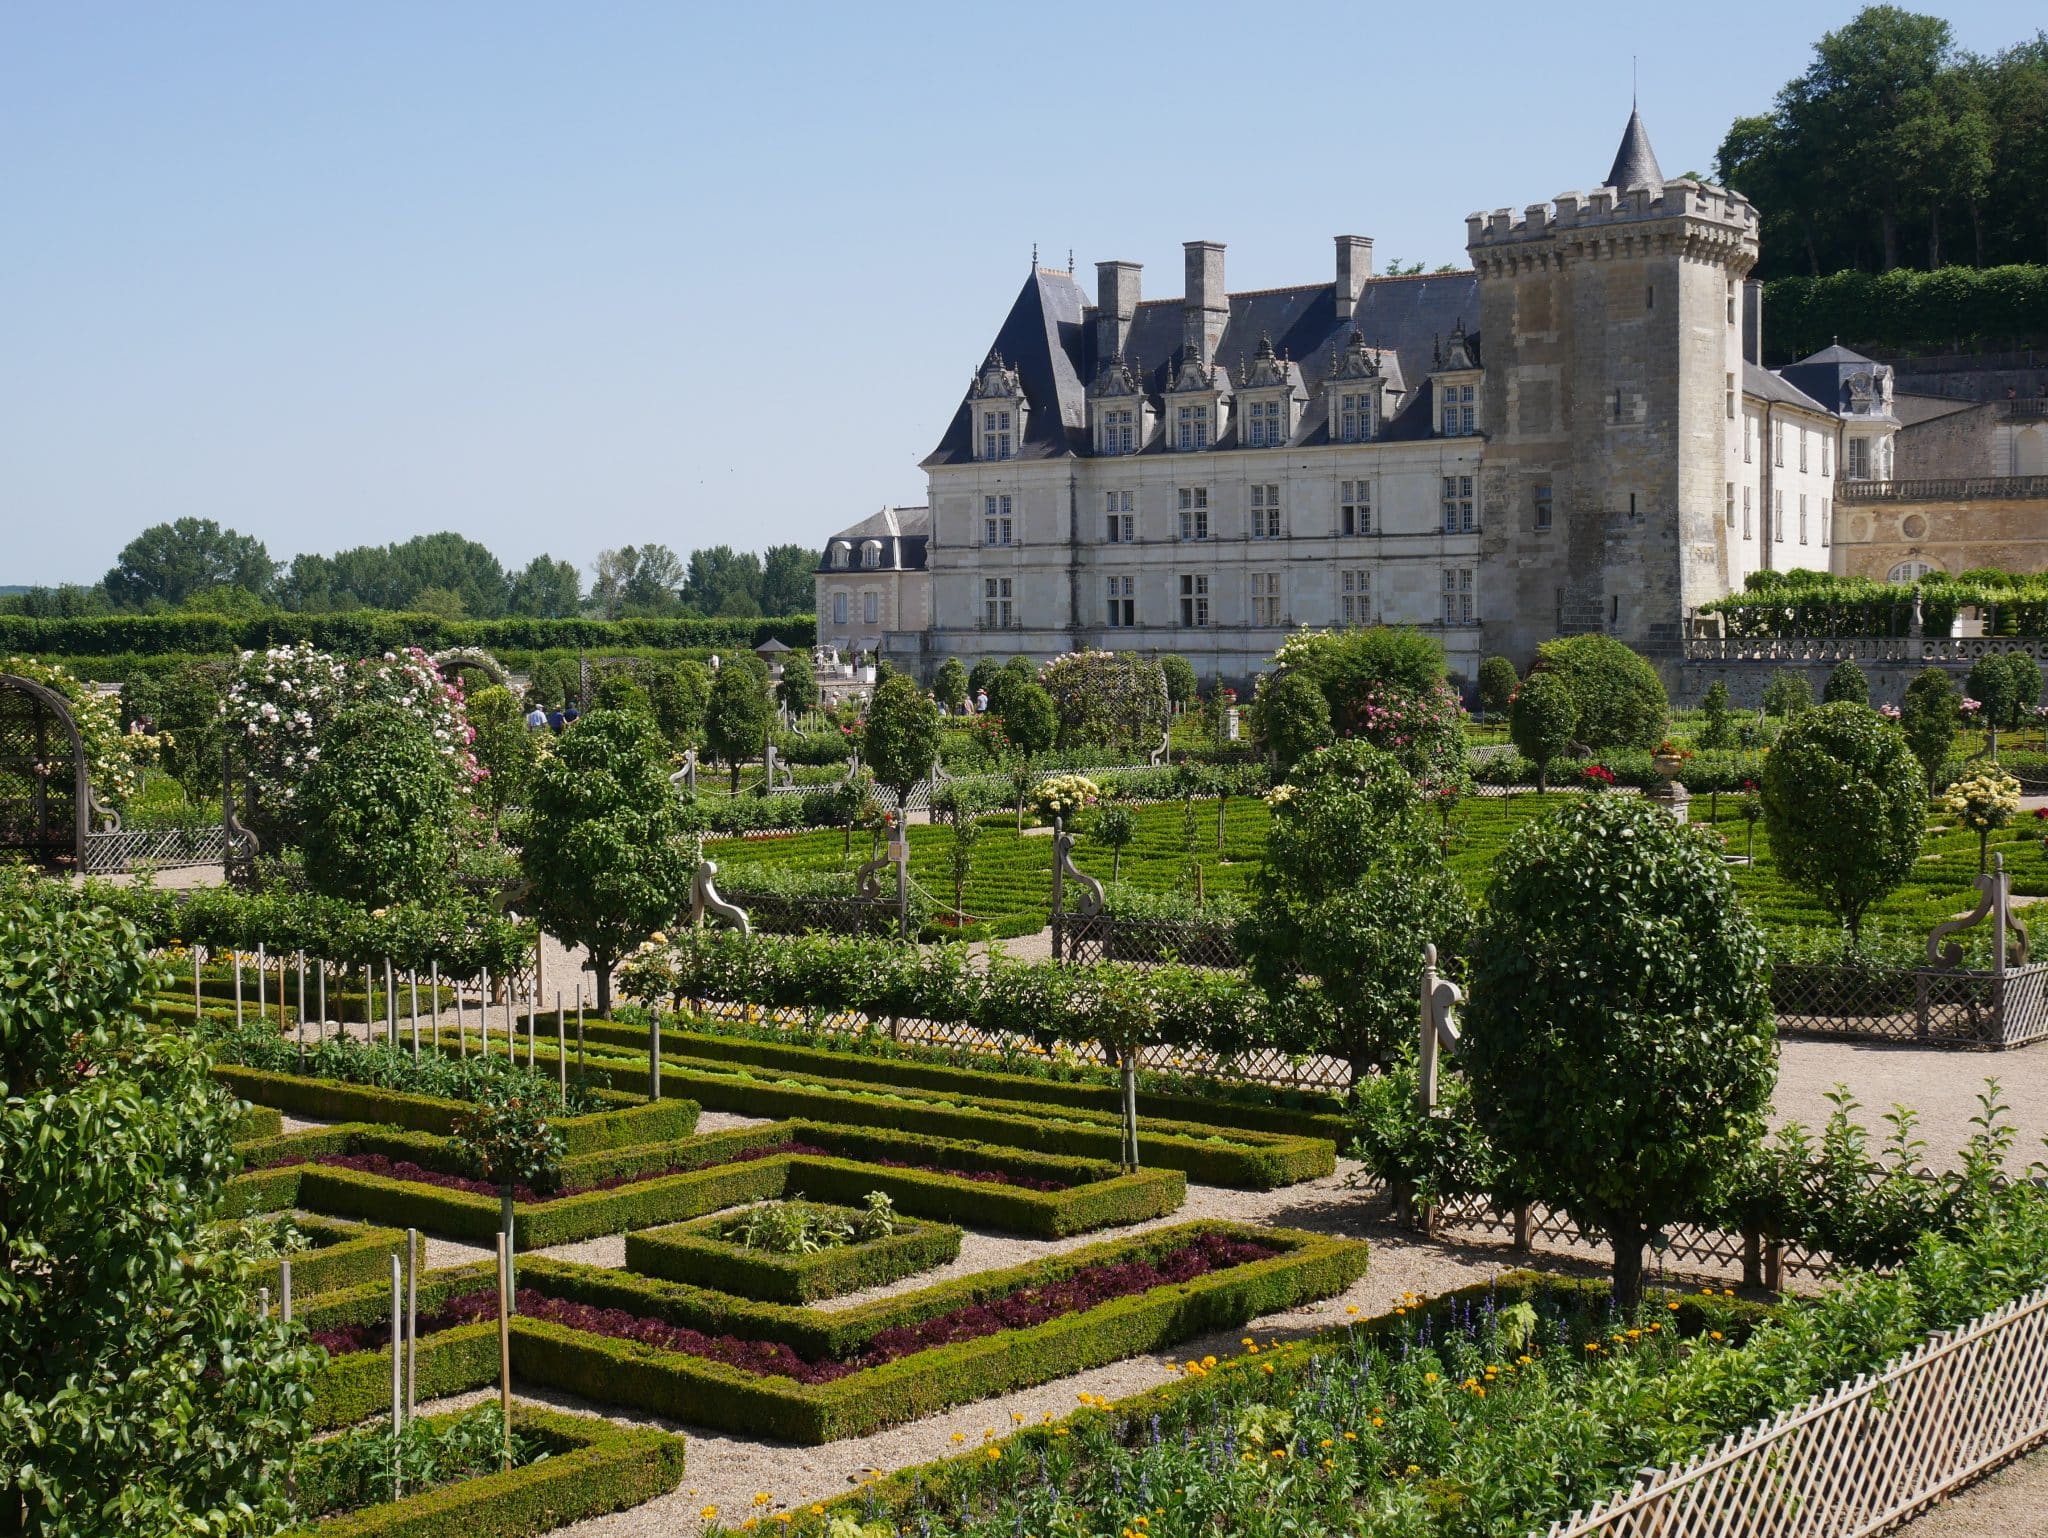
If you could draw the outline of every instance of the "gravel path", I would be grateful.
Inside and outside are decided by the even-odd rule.
[[[2011,1109],[2008,1121],[2020,1131],[2013,1158],[2020,1167],[2044,1156],[2043,1139],[2048,1137],[2048,1043],[2006,1052],[1980,1052],[1915,1047],[1905,1044],[1789,1039],[1783,1040],[1774,1108],[1778,1121],[1800,1120],[1817,1129],[1832,1109],[1824,1097],[1837,1083],[1846,1083],[1862,1105],[1856,1117],[1880,1136],[1888,1130],[1880,1118],[1897,1103],[1921,1113],[1915,1133],[1927,1143],[1926,1161],[1936,1168],[1953,1167],[1955,1152],[1971,1134],[1970,1118],[1978,1113],[1977,1097],[1987,1078],[1996,1078]]]
[[[2041,1538],[2048,1533],[2048,1451],[2039,1451],[1972,1485],[1898,1531],[1910,1538]]]

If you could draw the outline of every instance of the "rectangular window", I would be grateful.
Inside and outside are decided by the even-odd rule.
[[[1742,538],[1746,541],[1752,539],[1752,488],[1744,486],[1742,490]]]
[[[1646,285],[1645,296],[1645,311],[1654,309],[1654,285]]]
[[[1110,543],[1135,543],[1133,505],[1133,492],[1126,491],[1105,491],[1106,541]]]
[[[1782,468],[1785,463],[1784,424],[1780,422],[1773,422],[1773,466]]]
[[[1820,514],[1820,523],[1821,545],[1825,548],[1831,544],[1831,501],[1824,498],[1821,503]]]
[[[984,578],[984,624],[986,628],[1004,629],[1013,628],[1013,580],[1007,577],[997,578]]]
[[[986,460],[1006,460],[1011,457],[1012,444],[1011,431],[1011,413],[1007,410],[987,410],[982,413],[983,439],[982,458]]]
[[[1539,530],[1549,530],[1553,525],[1553,490],[1550,482],[1537,482],[1533,488],[1534,504],[1534,527]]]
[[[1473,493],[1473,476],[1464,475],[1442,477],[1442,531],[1447,534],[1473,531],[1476,527]]]
[[[1101,416],[1102,430],[1101,452],[1106,455],[1128,455],[1134,452],[1134,415],[1131,410],[1123,408],[1104,409]]]
[[[1209,440],[1209,412],[1207,407],[1180,406],[1177,415],[1177,448],[1183,450],[1198,450],[1207,448]]]
[[[1735,495],[1735,483],[1728,481],[1725,485],[1725,515],[1727,526],[1732,529],[1736,526]]]
[[[1209,578],[1205,575],[1181,575],[1179,582],[1182,626],[1188,628],[1207,628],[1210,622],[1209,599]]]
[[[1361,479],[1354,481],[1348,480],[1340,482],[1339,511],[1339,533],[1345,536],[1369,535],[1372,531],[1372,517],[1370,501],[1370,481]]]
[[[1280,577],[1278,573],[1252,573],[1251,578],[1253,621],[1254,626],[1272,628],[1281,625]]]
[[[1808,499],[1806,493],[1799,493],[1799,541],[1802,545],[1808,543]]]
[[[1853,481],[1863,481],[1871,479],[1870,442],[1866,438],[1849,438],[1846,444],[1846,468],[1847,478]]]
[[[1726,284],[1726,324],[1733,326],[1737,320],[1735,285],[1732,280]]]
[[[1008,495],[991,495],[984,498],[984,543],[988,546],[1007,546],[1013,543],[1014,524],[1012,514],[1012,498]]]
[[[863,623],[873,625],[879,623],[879,609],[880,595],[876,592],[871,590],[863,593]]]
[[[1735,420],[1737,409],[1737,396],[1735,386],[1735,375],[1727,372],[1724,376],[1724,403],[1727,420]]]
[[[1346,569],[1341,572],[1341,618],[1346,625],[1365,625],[1371,623],[1370,589],[1370,569]]]
[[[1798,440],[1798,468],[1802,473],[1808,470],[1808,446],[1809,434],[1804,427],[1796,428]]]
[[[1464,436],[1473,434],[1476,429],[1475,387],[1470,385],[1458,386],[1446,384],[1443,388],[1442,431],[1445,436]]]
[[[1249,447],[1283,447],[1288,440],[1284,427],[1283,406],[1279,401],[1253,402],[1249,409],[1247,439]]]
[[[1181,540],[1206,540],[1209,536],[1208,509],[1208,487],[1181,487],[1178,492],[1178,503],[1180,534]]]
[[[843,591],[833,593],[832,611],[834,623],[842,625],[848,623],[849,611],[849,601],[848,594]]]
[[[1107,578],[1107,624],[1113,628],[1132,628],[1135,624],[1134,578],[1129,576],[1112,576]]]
[[[1820,473],[1824,478],[1831,476],[1831,448],[1832,440],[1829,434],[1824,432],[1820,436],[1821,451],[1820,462]]]
[[[1366,393],[1343,393],[1339,395],[1338,437],[1341,442],[1359,442],[1369,440],[1373,430],[1371,396]]]
[[[1272,539],[1280,537],[1281,529],[1280,517],[1281,513],[1280,488],[1277,484],[1253,485],[1250,489],[1250,534],[1253,539]]]
[[[1774,525],[1773,538],[1775,542],[1783,542],[1785,537],[1784,494],[1781,488],[1774,491],[1771,511]]]
[[[1469,568],[1443,569],[1442,576],[1443,625],[1448,626],[1471,626],[1474,622],[1474,599],[1473,570]]]
[[[1753,463],[1754,419],[1745,416],[1743,424],[1743,460],[1745,464]]]

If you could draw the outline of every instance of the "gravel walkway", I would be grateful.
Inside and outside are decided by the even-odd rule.
[[[2048,1451],[2039,1451],[1972,1485],[1898,1531],[1909,1538],[2041,1538],[2048,1533]]]
[[[2012,1111],[2007,1119],[2020,1132],[2013,1159],[2020,1168],[2044,1156],[2043,1139],[2048,1137],[2048,1043],[2006,1052],[1978,1052],[1873,1042],[1843,1042],[1788,1038],[1781,1043],[1780,1073],[1773,1104],[1778,1121],[1800,1120],[1817,1129],[1832,1110],[1824,1096],[1837,1084],[1845,1082],[1862,1105],[1856,1117],[1881,1138],[1889,1130],[1880,1118],[1897,1103],[1921,1113],[1915,1133],[1927,1143],[1927,1162],[1938,1169],[1955,1166],[1955,1151],[1967,1140],[1986,1078],[1996,1078]]]

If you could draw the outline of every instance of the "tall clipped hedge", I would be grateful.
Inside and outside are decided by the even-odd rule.
[[[1785,277],[1765,284],[1765,310],[1774,351],[1796,358],[1824,348],[1838,337],[1877,347],[1924,351],[1966,350],[1971,344],[2048,333],[2048,265],[2014,265],[1982,269],[1954,266],[1927,273],[1900,268],[1888,273],[1844,271],[1821,277]]]
[[[182,613],[68,618],[35,618],[0,614],[0,653],[51,654],[84,657],[122,654],[215,653],[256,650],[308,640],[317,648],[353,657],[417,647],[430,651],[477,646],[490,651],[578,648],[600,652],[615,648],[754,648],[772,637],[798,649],[815,645],[816,625],[812,615],[765,619],[542,619],[450,620],[435,615],[365,610],[338,614],[271,613],[250,617]]]

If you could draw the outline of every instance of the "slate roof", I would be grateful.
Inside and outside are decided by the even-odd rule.
[[[1622,191],[1639,186],[1662,189],[1664,178],[1638,112],[1633,108],[1612,166],[1604,184]]]
[[[1427,437],[1406,420],[1419,406],[1427,419],[1427,394],[1410,383],[1427,375],[1437,342],[1461,322],[1477,352],[1479,307],[1476,273],[1472,271],[1370,279],[1350,319],[1337,318],[1334,282],[1231,294],[1228,320],[1214,354],[1234,382],[1241,380],[1263,337],[1297,366],[1310,396],[1295,443],[1326,441],[1326,405],[1321,387],[1355,327],[1380,354],[1390,418],[1384,438]],[[992,345],[1019,372],[1029,411],[1014,457],[1027,460],[1088,453],[1085,384],[1097,374],[1095,313],[1072,274],[1036,268],[1021,289]],[[1155,400],[1167,389],[1182,342],[1182,298],[1141,301],[1133,317],[1123,355]],[[923,462],[926,467],[972,462],[971,414],[964,398],[936,449]],[[1217,447],[1236,446],[1228,433]]]
[[[827,538],[816,572],[870,570],[897,571],[925,569],[931,518],[928,506],[885,508]],[[879,566],[863,568],[860,558],[861,545],[870,540],[878,541],[881,547]],[[831,558],[834,545],[843,543],[851,548],[847,566],[833,566]]]
[[[1801,391],[1776,373],[1745,361],[1743,368],[1743,390],[1745,395],[1826,415],[1834,415],[1833,409]]]

